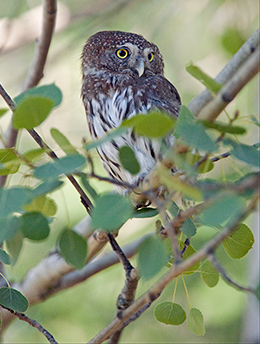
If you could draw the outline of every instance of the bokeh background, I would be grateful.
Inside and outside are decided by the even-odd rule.
[[[253,0],[65,0],[58,2],[57,25],[41,85],[55,82],[63,94],[63,102],[37,130],[47,143],[61,156],[61,152],[51,137],[50,128],[57,128],[68,137],[72,144],[81,149],[83,138],[89,139],[84,110],[80,97],[81,80],[80,57],[84,43],[91,34],[101,30],[118,30],[138,33],[158,45],[164,57],[166,77],[176,86],[185,104],[203,90],[203,86],[186,72],[185,66],[192,61],[210,75],[215,77],[241,45],[258,27],[259,0]],[[202,311],[206,326],[205,337],[197,337],[188,330],[186,323],[176,327],[158,323],[153,316],[153,306],[137,321],[124,330],[121,343],[252,343],[256,336],[255,331],[259,324],[259,315],[253,309],[258,305],[246,295],[230,287],[222,279],[214,289],[208,289],[196,273],[186,279],[192,305]],[[73,288],[53,297],[29,310],[28,315],[35,319],[51,332],[59,343],[85,343],[114,318],[116,299],[123,285],[124,275],[121,266],[114,266]],[[12,97],[19,94],[34,53],[36,39],[40,32],[41,18],[41,0],[0,1],[0,82]],[[61,230],[67,226],[73,226],[85,216],[85,211],[78,199],[78,193],[68,184],[64,188],[52,194],[59,208],[48,240],[37,244],[26,241],[15,267],[8,269],[7,274],[10,280],[20,281],[30,269],[45,256],[55,244]],[[256,143],[257,127],[252,126],[250,115],[258,116],[258,79],[254,78],[227,109],[230,116],[238,107],[241,116],[240,123],[250,130],[241,140],[248,144]],[[257,279],[257,253],[257,237],[255,249],[246,257],[238,261],[229,259],[222,248],[218,248],[218,256],[225,267],[240,284],[247,285]],[[45,343],[45,339],[39,332],[21,321],[15,320],[4,335],[4,343]],[[119,235],[119,242],[123,244],[154,230],[154,220],[129,221]],[[18,148],[22,153],[37,146],[25,131],[19,134]],[[222,169],[226,175],[242,174],[240,166],[223,161],[214,172],[216,176]],[[215,232],[202,228],[192,244],[197,248]],[[188,304],[182,283],[179,282],[176,300],[188,311]],[[25,170],[21,170],[20,174],[8,179],[9,185],[29,182],[24,176]],[[170,284],[163,293],[161,300],[171,301],[174,285]],[[110,184],[93,181],[93,185],[101,192],[111,190]],[[0,119],[1,134],[5,132],[10,120],[10,114]],[[138,295],[142,294],[155,280],[139,283]],[[97,156],[94,157],[98,173],[104,174]],[[257,228],[257,220],[253,218],[248,223],[253,227]],[[6,106],[0,98],[0,107]],[[226,121],[224,113],[221,118]]]

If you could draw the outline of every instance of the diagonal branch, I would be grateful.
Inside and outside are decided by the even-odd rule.
[[[258,29],[244,44],[232,58],[218,75],[215,80],[221,84],[225,84],[236,72],[248,58],[252,55],[259,45],[260,41],[260,29]],[[205,107],[208,102],[213,99],[212,95],[209,90],[205,90],[197,96],[192,100],[188,106],[191,111],[196,117],[201,110],[201,109]]]
[[[226,84],[220,91],[215,98],[210,101],[196,116],[200,119],[205,119],[209,120],[214,121],[217,117],[222,111],[235,97],[241,90],[259,71],[260,66],[259,61],[259,47],[247,60],[230,79]]]
[[[49,343],[54,344],[58,344],[57,342],[51,334],[41,325],[40,325],[37,321],[30,318],[23,313],[22,313],[15,311],[14,311],[3,306],[2,307],[7,310],[12,314],[21,320],[28,323],[31,326],[35,328],[45,336]]]

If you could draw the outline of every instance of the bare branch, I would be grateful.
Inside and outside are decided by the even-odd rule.
[[[10,313],[18,318],[23,321],[28,323],[31,326],[37,329],[45,336],[49,343],[54,344],[58,344],[52,335],[41,325],[35,320],[34,320],[30,318],[24,314],[16,311],[14,311],[2,306],[4,308],[10,312]]]
[[[235,97],[239,92],[259,71],[260,66],[259,61],[259,49],[257,49],[238,70],[230,79],[226,84],[220,91],[215,98],[210,101],[196,116],[200,119],[205,119],[209,120],[214,121],[217,117],[222,111]]]
[[[259,45],[260,37],[260,29],[258,29],[244,44],[232,58],[218,75],[215,80],[221,84],[225,84],[236,72],[239,68],[251,55],[256,50]],[[191,112],[196,116],[197,116],[201,109],[205,107],[208,102],[213,98],[209,90],[205,90],[192,100],[188,106]]]
[[[52,36],[54,31],[56,18],[57,6],[56,0],[43,0],[43,24],[41,34],[39,38],[36,43],[36,48],[34,56],[32,62],[25,80],[23,86],[23,91],[28,89],[37,85],[43,76],[43,72],[51,42]]]

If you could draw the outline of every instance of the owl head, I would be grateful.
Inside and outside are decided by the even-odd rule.
[[[153,73],[154,74],[163,75],[163,60],[158,47],[154,44],[149,42],[140,35],[126,32],[116,31],[102,31],[95,34],[89,38],[84,48],[82,56],[82,71],[85,76],[106,71],[110,73],[127,74],[132,76],[139,77]]]

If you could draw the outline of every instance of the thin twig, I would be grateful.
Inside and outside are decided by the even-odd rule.
[[[45,336],[49,343],[54,344],[58,344],[58,343],[50,333],[40,324],[37,321],[30,318],[24,314],[16,311],[14,311],[3,306],[1,306],[10,312],[12,314],[21,320],[27,323],[31,326],[35,328]]]
[[[232,285],[236,288],[242,291],[249,292],[255,294],[256,292],[253,288],[240,286],[240,285],[233,281],[227,274],[225,270],[218,261],[216,257],[213,253],[209,253],[208,255],[208,259],[209,259],[215,268],[220,274],[228,283]]]
[[[259,45],[260,37],[260,29],[258,29],[244,44],[232,58],[218,75],[215,80],[221,84],[225,84],[236,72],[243,63],[252,55]],[[205,90],[193,99],[188,106],[191,112],[196,116],[206,105],[212,98],[212,94],[209,90]]]

